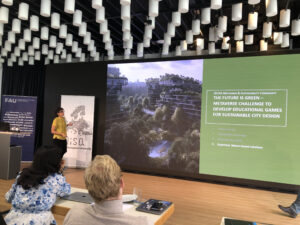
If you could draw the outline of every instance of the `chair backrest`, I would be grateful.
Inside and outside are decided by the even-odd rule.
[[[6,223],[1,213],[0,215],[0,225],[6,225]]]

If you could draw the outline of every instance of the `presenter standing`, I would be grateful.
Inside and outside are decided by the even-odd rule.
[[[67,149],[67,139],[66,141],[67,133],[67,127],[72,125],[74,124],[70,123],[67,124],[65,119],[64,116],[64,109],[60,107],[58,107],[55,111],[55,116],[56,116],[52,123],[51,132],[53,135],[53,144],[61,148],[62,152],[62,158],[65,153],[66,153]]]
[[[298,217],[297,216],[300,212],[300,191],[299,191],[296,199],[289,207],[285,207],[281,205],[278,205],[278,206],[283,212],[287,213],[290,217],[294,218]]]

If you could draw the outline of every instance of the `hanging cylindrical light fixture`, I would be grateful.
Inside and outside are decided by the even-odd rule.
[[[100,7],[100,8],[96,10],[96,22],[99,23],[103,23],[105,20],[105,9],[104,7]]]
[[[204,39],[202,38],[197,38],[196,41],[196,46],[200,48],[202,51],[204,48]]]
[[[71,47],[73,42],[73,35],[71,34],[67,34],[67,36],[66,40],[65,45]]]
[[[181,44],[180,46],[176,46],[175,56],[181,56],[182,55],[182,51]]]
[[[122,5],[121,8],[121,18],[122,20],[126,20],[130,19],[130,5]]]
[[[19,58],[18,60],[18,64],[19,66],[23,66],[24,64],[23,60],[21,59],[23,58]]]
[[[260,0],[248,0],[248,4],[253,5],[260,3]]]
[[[4,24],[0,23],[0,35],[2,36],[4,33]]]
[[[27,52],[23,52],[22,57],[23,61],[28,61],[28,53]]]
[[[201,11],[201,23],[204,24],[209,24],[211,21],[211,10],[208,6],[208,8],[202,8]]]
[[[41,39],[44,40],[48,40],[49,36],[49,28],[47,27],[42,27],[41,30]]]
[[[67,25],[66,24],[62,24],[59,29],[59,38],[64,39],[66,39],[67,35]]]
[[[234,36],[234,40],[239,41],[239,40],[243,40],[243,25],[236,25],[235,27]]]
[[[4,47],[7,52],[10,52],[11,50],[11,43],[7,41],[5,41]]]
[[[181,51],[186,51],[187,49],[187,44],[186,40],[182,40],[181,39],[180,44]]]
[[[128,20],[123,20],[122,23],[122,29],[123,33],[125,31],[130,31],[131,29],[131,20],[130,19]]]
[[[171,38],[166,32],[164,35],[164,44],[167,45],[171,45]]]
[[[67,63],[71,63],[72,61],[72,54],[67,54],[67,58],[66,61]]]
[[[0,23],[4,24],[8,23],[9,17],[9,9],[6,7],[2,6],[1,8],[0,6]]]
[[[64,8],[64,12],[71,14],[73,14],[75,10],[75,0],[65,0]]]
[[[95,54],[94,61],[99,61],[100,59],[100,53],[98,52]]]
[[[103,41],[104,43],[109,42],[111,38],[110,37],[110,29],[108,32],[103,35]],[[131,38],[127,39],[130,40],[130,39]],[[88,33],[88,32],[87,31],[87,33]]]
[[[92,8],[96,9],[100,9],[98,8],[102,7],[102,0],[92,0]]]
[[[261,41],[260,39],[260,51],[267,51],[268,49],[268,42],[262,39]]]
[[[21,31],[21,21],[19,19],[15,18],[14,18],[12,22],[12,31],[17,34],[19,34]]]
[[[208,47],[208,54],[215,54],[215,42],[209,42]]]
[[[264,22],[263,27],[263,38],[268,38],[272,36],[272,22]]]
[[[82,49],[80,48],[79,47],[76,53],[75,52],[75,57],[78,58],[80,58],[82,53]]]
[[[211,0],[211,4],[210,8],[216,10],[217,10],[221,8],[222,8],[222,0]]]
[[[94,50],[95,45],[95,41],[93,40],[91,40],[88,46],[88,51],[90,51],[90,52]]]
[[[143,40],[143,44],[144,48],[149,48],[150,46],[150,39],[144,38]]]
[[[31,46],[28,46],[28,56],[34,56],[34,50],[33,46],[29,45]]]
[[[229,45],[228,41],[230,40],[230,37],[226,36],[227,37],[223,37],[223,39],[221,47],[222,50],[228,50],[229,49]]]
[[[76,41],[75,40],[72,44],[72,50],[71,48],[72,53],[76,53],[78,49],[78,42]]]
[[[122,40],[125,41],[129,41],[131,37],[131,33],[129,31],[125,31],[124,33],[123,31],[123,36]]]
[[[66,59],[67,55],[66,53],[66,49],[64,49],[62,50],[61,59]]]
[[[181,14],[178,12],[173,12],[172,15],[172,22],[176,27],[181,25]]]
[[[18,46],[20,50],[25,50],[25,41],[23,39],[19,39]]]
[[[157,17],[159,12],[159,2],[156,0],[149,0],[149,16],[153,17]]]
[[[283,37],[281,45],[281,48],[285,48],[289,47],[290,43],[289,33],[285,33],[284,32]]]
[[[91,32],[87,32],[85,36],[84,37],[83,43],[86,45],[90,44],[91,40]]]
[[[34,49],[39,49],[40,47],[40,39],[38,37],[34,37],[33,40],[33,45],[32,45]]]
[[[7,52],[4,47],[3,49],[2,47],[1,52],[1,56],[3,57],[7,57]]]
[[[104,46],[105,50],[109,51],[108,50],[112,49],[112,41],[110,40],[107,42],[105,42],[105,48]]]
[[[33,16],[30,16],[30,30],[33,31],[39,31],[39,17],[35,15],[31,15]]]
[[[23,34],[23,38],[25,42],[31,42],[31,30],[29,29],[24,29]]]
[[[73,26],[79,27],[81,25],[82,21],[82,11],[77,9],[76,9],[73,15]]]
[[[29,5],[27,3],[21,2],[19,5],[18,18],[22,20],[28,20],[29,9]]]
[[[10,6],[13,5],[13,0],[2,0],[2,4]]]
[[[54,64],[58,64],[59,62],[59,56],[57,55],[55,55],[53,61]]]
[[[30,65],[34,65],[34,58],[35,57],[31,56],[29,58],[28,64]]]
[[[108,32],[108,23],[106,19],[104,22],[100,24],[100,34],[106,34],[104,33]]]
[[[85,53],[82,53],[79,61],[81,62],[85,62]]]
[[[8,42],[12,43],[13,45],[15,42],[15,33],[14,33],[11,31],[9,31],[8,34]]]
[[[56,36],[52,35],[50,35],[49,46],[51,48],[56,48],[57,39]]]
[[[175,35],[175,25],[172,23],[168,23],[168,25],[167,32],[170,37],[174,37]]]
[[[187,13],[189,10],[189,0],[179,0],[178,7],[178,11],[181,13]]]
[[[51,13],[51,0],[41,0],[40,15],[41,15],[45,17],[50,17]]]
[[[200,19],[194,19],[192,22],[192,29],[193,35],[199,35],[201,31],[200,28]],[[175,32],[174,35],[175,37]]]
[[[41,59],[41,55],[40,51],[36,51],[35,54],[34,59],[38,61]]]
[[[243,4],[241,3],[235,3],[237,4],[233,4],[232,7],[232,21],[240,21],[242,18],[242,12]]]
[[[186,33],[186,40],[187,44],[193,44],[193,34],[192,30],[187,30]]]
[[[145,26],[144,37],[144,38],[148,39],[152,39],[152,30],[150,26]]]
[[[43,44],[42,47],[42,55],[48,55],[48,45],[47,44]]]
[[[61,52],[63,48],[63,44],[59,42],[59,44],[58,42],[55,50],[55,52],[57,55],[61,54]]]
[[[81,36],[82,37],[86,35],[87,29],[87,23],[86,22],[82,22],[80,26],[79,27],[79,34],[78,32],[79,36]]]
[[[257,29],[258,16],[258,12],[250,12],[248,15],[248,30],[253,30]]]
[[[143,57],[144,48],[143,43],[138,43],[137,48],[137,57]]]
[[[169,54],[169,45],[163,45],[162,51],[162,55],[164,55],[164,56]]]
[[[277,15],[278,11],[277,12],[278,8],[277,10],[278,6],[277,5],[277,0],[267,0],[265,1],[266,9],[266,16],[268,17],[272,17],[276,15]]]
[[[222,32],[226,32],[227,30],[227,16],[220,16],[218,19],[218,29]]]
[[[120,0],[120,4],[123,5],[127,5],[131,4],[131,0]]]
[[[282,44],[283,36],[283,32],[274,32],[273,37],[274,45],[281,45]]]
[[[282,9],[280,12],[280,18],[279,27],[286,27],[290,26],[290,22],[291,10],[289,9]]]
[[[292,24],[291,33],[292,36],[299,36],[300,34],[300,19],[294,19],[296,20],[292,20]]]
[[[236,51],[237,53],[241,53],[244,52],[244,41],[237,41],[236,44]]]
[[[60,14],[56,13],[52,13],[51,18],[51,27],[54,29],[59,29],[60,25]]]
[[[16,46],[14,49],[14,53],[18,58],[21,54],[21,53],[20,49]]]
[[[248,35],[245,35],[245,44],[248,45],[252,45],[254,42],[254,35],[252,34]]]
[[[210,42],[214,42],[215,40],[215,27],[210,27],[209,30],[209,40]]]

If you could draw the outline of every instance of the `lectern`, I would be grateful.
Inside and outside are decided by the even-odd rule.
[[[11,143],[11,136],[15,133],[9,132],[0,132],[0,179],[11,179],[15,178],[17,174],[20,170],[21,157],[22,153],[22,147],[20,146],[12,146]]]

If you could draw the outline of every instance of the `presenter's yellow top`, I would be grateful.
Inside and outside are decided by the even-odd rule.
[[[67,135],[67,131],[66,129],[67,127],[66,122],[64,117],[57,117],[53,120],[52,127],[55,126],[55,130],[58,132],[63,133]],[[54,134],[53,137],[53,139],[66,140],[66,138],[60,135]]]

